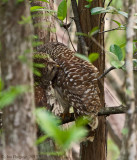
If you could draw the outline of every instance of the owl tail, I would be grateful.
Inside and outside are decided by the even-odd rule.
[[[94,114],[92,114],[89,118],[88,116],[89,122],[86,126],[86,127],[88,131],[88,136],[87,134],[86,138],[85,138],[81,141],[86,141],[87,140],[91,142],[95,141],[94,140],[95,134],[95,130],[97,129],[98,125],[98,116]],[[74,110],[75,117],[77,120],[77,118],[81,116],[77,114],[76,110]]]
[[[96,115],[92,115],[90,118],[90,121],[86,127],[88,130],[89,131],[87,136],[86,140],[90,140],[88,141],[92,142],[94,141],[95,133],[96,128],[97,130],[98,124],[98,117]]]

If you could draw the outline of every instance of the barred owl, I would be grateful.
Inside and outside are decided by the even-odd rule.
[[[64,109],[64,115],[68,115],[69,111],[69,108],[72,106],[74,110],[75,116],[75,117],[82,116],[88,116],[90,120],[89,126],[90,126],[92,131],[93,131],[97,128],[98,124],[98,119],[97,117],[98,111],[101,105],[99,95],[99,91],[97,79],[98,75],[98,71],[96,67],[90,63],[79,58],[75,56],[75,52],[74,52],[67,48],[64,44],[56,42],[51,42],[41,46],[38,48],[38,52],[42,52],[42,53],[50,55],[50,56],[55,63],[59,65],[58,69],[55,76],[52,80],[52,84],[54,89],[56,92],[56,96],[59,102],[60,102]]]

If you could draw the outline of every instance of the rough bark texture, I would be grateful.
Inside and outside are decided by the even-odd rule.
[[[136,160],[137,158],[137,151],[136,144],[137,140],[136,129],[137,129],[136,124],[136,116],[135,109],[136,111],[135,102],[134,82],[133,61],[132,63],[133,55],[133,44],[134,30],[134,26],[135,16],[134,18],[135,10],[135,5],[134,0],[130,0],[128,5],[129,9],[129,14],[127,24],[126,36],[127,40],[126,49],[126,92],[127,90],[126,97],[126,104],[128,108],[128,110],[126,114],[125,128],[127,131],[128,132],[123,135],[123,142],[120,159],[123,160]]]
[[[134,83],[135,97],[135,101],[136,111],[137,109],[137,97],[136,99],[137,95],[137,82],[136,84],[137,80],[137,66],[136,69],[134,71]],[[135,12],[137,12],[137,0],[135,2]],[[137,60],[137,51],[133,56],[133,58]],[[135,37],[133,38],[137,39],[137,30],[133,30],[135,31]],[[137,127],[136,129],[136,138],[137,136]],[[136,141],[136,149],[137,147],[137,139]],[[136,124],[137,122],[137,115],[136,117]],[[137,45],[136,43],[136,47],[137,49]]]
[[[44,43],[46,43],[50,41],[55,41],[55,34],[54,34],[51,32],[55,29],[54,20],[53,15],[52,17],[49,13],[51,12],[46,12],[43,10],[44,11],[33,12],[32,17],[33,15],[33,21],[35,34],[38,36],[38,40]],[[53,10],[53,0],[48,1],[51,3],[42,2],[35,0],[30,4],[33,6],[41,6],[47,8],[45,9]]]
[[[102,160],[106,159],[106,124],[105,117],[99,117],[99,125],[97,130],[95,134],[95,139],[93,143],[89,142],[85,143],[87,144],[82,143],[81,146],[81,159],[84,160]],[[101,32],[102,30],[103,32],[103,26],[102,19],[100,15],[97,15],[91,16],[90,9],[85,8],[85,5],[88,3],[84,0],[80,0],[78,4],[79,13],[80,17],[80,22],[84,33],[88,33],[94,27],[98,26]],[[89,53],[96,52],[100,54],[100,55],[99,59],[95,62],[95,66],[99,69],[100,74],[102,74],[104,72],[105,60],[105,56],[101,46],[104,46],[104,38],[103,34],[98,34],[94,37],[96,40],[100,45],[100,46],[98,45],[90,39],[89,38],[85,38],[87,45],[89,48]],[[100,95],[102,107],[104,107],[104,89],[102,85],[102,84],[99,83],[99,86],[101,93]],[[101,0],[97,0],[92,2],[92,8],[97,7],[103,7],[103,1]],[[103,84],[103,79],[102,82]]]
[[[44,11],[38,11],[40,12],[35,12],[32,14],[33,18],[33,22],[35,34],[36,35],[38,36],[38,40],[44,43],[44,44],[48,42],[56,41],[56,37],[54,32],[53,34],[51,31],[51,29],[55,29],[55,22],[53,16],[51,16],[48,12]],[[37,107],[44,106],[50,110],[51,108],[51,111],[53,106],[53,111],[56,115],[57,114],[60,112],[61,112],[61,108],[54,95],[54,91],[51,84],[50,86],[50,84],[46,87],[39,85],[38,85],[34,87],[35,91],[35,102]],[[41,160],[47,160],[45,159],[52,160],[67,160],[67,159],[71,160],[69,154],[65,157],[45,155],[41,155],[40,153],[51,152],[57,151],[56,150],[55,145],[53,141],[50,138],[43,143],[38,146],[39,152],[40,158],[41,156]],[[51,3],[42,2],[35,0],[30,4],[33,6],[41,6],[47,8],[45,9],[53,10],[53,0],[48,1]],[[41,133],[38,133],[38,136],[42,135],[43,133],[39,132]]]
[[[44,11],[40,11],[38,12],[34,12],[32,15],[33,22],[34,28],[34,32],[38,37],[38,41],[45,43],[49,42],[50,41],[55,41],[55,34],[54,34],[50,32],[52,27],[54,27],[54,21],[53,17],[48,14],[48,13]],[[53,96],[53,90],[51,86],[47,86],[47,90],[44,89],[43,86],[37,85],[39,86],[35,86],[35,100],[36,106],[45,106],[45,107],[49,106],[49,107],[54,104],[56,105],[56,101],[54,97]],[[42,2],[35,0],[30,4],[33,6],[41,6],[46,8],[47,9],[53,9],[53,1],[51,0],[50,3]],[[37,101],[37,97],[41,97],[41,101]],[[42,96],[39,96],[40,95]]]
[[[36,132],[35,121],[33,113],[34,109],[33,85],[32,66],[32,48],[30,39],[32,35],[32,29],[31,22],[19,24],[22,20],[22,15],[26,18],[30,17],[29,4],[28,0],[24,0],[23,2],[18,2],[18,4],[16,0],[9,0],[11,1],[0,2],[0,17],[2,20],[0,23],[1,31],[0,40],[1,38],[2,49],[0,55],[2,74],[2,79],[4,83],[4,89],[8,89],[10,86],[23,85],[29,86],[29,91],[26,91],[23,95],[18,95],[15,101],[10,105],[3,109],[3,124],[5,144],[3,146],[3,154],[5,159],[12,158],[17,160],[19,156],[22,157],[26,157],[26,159],[34,159],[31,155],[37,155],[35,143],[36,137]],[[27,60],[24,63],[21,59],[21,57]]]

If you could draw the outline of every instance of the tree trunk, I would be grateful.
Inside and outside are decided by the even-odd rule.
[[[32,16],[34,28],[34,34],[38,36],[38,41],[43,43],[44,44],[50,41],[55,41],[55,34],[52,33],[50,29],[54,27],[54,20],[52,16],[48,14],[48,12],[43,11],[40,11],[32,13]],[[35,89],[35,100],[36,106],[42,106],[49,107],[49,108],[53,106],[54,105],[58,105],[55,98],[54,97],[53,92],[54,92],[52,87],[51,85],[47,86],[46,91],[44,87],[42,86],[38,85],[34,87]],[[31,6],[41,6],[46,8],[50,10],[54,9],[53,8],[53,2],[54,1],[50,0],[50,3],[42,2],[35,0],[31,3]],[[37,45],[36,49],[38,47]],[[37,98],[38,96],[39,98]],[[39,101],[37,100],[39,99]]]
[[[4,89],[9,89],[10,86],[29,86],[29,91],[27,90],[24,94],[18,95],[13,103],[3,109],[3,121],[4,137],[5,143],[3,146],[3,154],[6,159],[10,158],[17,159],[20,157],[26,157],[26,159],[34,159],[33,155],[37,155],[35,143],[36,138],[36,134],[35,119],[33,114],[34,108],[35,110],[34,103],[33,89],[32,58],[32,46],[30,41],[32,34],[32,29],[31,20],[27,23],[25,19],[29,19],[30,13],[28,0],[23,0],[25,1],[20,2],[16,0],[9,0],[11,1],[0,2],[0,20],[1,18],[0,27],[1,34],[0,36],[2,49],[1,50],[0,59],[1,61],[2,79],[4,83]],[[24,17],[24,21],[23,20]]]
[[[44,11],[37,11],[39,12],[35,12],[32,14],[35,34],[36,35],[38,36],[38,41],[43,42],[44,44],[48,42],[56,41],[56,38],[55,33],[52,33],[51,29],[55,28],[55,22],[53,16],[51,16],[48,12]],[[42,86],[38,84],[38,85],[34,87],[35,91],[35,102],[37,107],[43,106],[49,109],[50,110],[52,110],[52,106],[54,106],[53,111],[55,114],[59,113],[61,108],[59,104],[54,96],[54,91],[52,87],[52,85],[50,85],[45,88]],[[46,141],[42,143],[38,146],[39,151],[39,155],[41,153],[51,152],[55,152],[56,150],[54,142],[50,139],[47,139]],[[51,3],[42,2],[35,0],[30,4],[33,6],[41,6],[47,8],[45,9],[53,10],[53,7],[54,6],[53,1],[53,0],[48,1]],[[62,158],[63,157],[57,156],[44,155],[46,154],[42,155],[41,160],[46,160],[44,159],[53,160],[63,160],[68,159],[67,156]],[[40,133],[40,131],[39,130],[38,136],[42,135],[44,133]],[[71,160],[70,158],[69,160]]]
[[[136,123],[137,117],[135,112],[136,108],[136,102],[135,97],[136,93],[135,89],[134,80],[136,80],[135,73],[134,71],[133,73],[133,40],[135,33],[134,34],[135,16],[135,9],[136,1],[130,0],[128,2],[128,10],[129,12],[127,21],[126,36],[127,41],[126,46],[125,69],[126,67],[126,105],[128,108],[126,115],[125,125],[124,127],[127,131],[127,133],[123,134],[122,145],[120,159],[123,160],[136,160],[137,158],[137,150],[136,146],[137,138],[137,130]]]
[[[87,142],[87,144],[82,143],[81,146],[81,160],[105,160],[106,158],[106,121],[104,116],[100,117],[99,118],[99,125],[97,129],[95,134],[95,138],[93,142]],[[83,32],[86,33],[90,32],[92,28],[98,26],[101,32],[104,28],[104,20],[103,20],[101,15],[97,15],[91,16],[91,14],[90,9],[85,8],[85,5],[87,5],[87,2],[84,0],[80,0],[78,4],[79,13],[80,17],[80,21],[82,29]],[[99,71],[101,75],[104,71],[105,65],[105,55],[103,50],[102,47],[104,47],[104,35],[102,34],[98,34],[93,37],[94,39],[95,37],[95,41],[91,40],[93,39],[85,38],[87,46],[89,47],[89,53],[95,52],[100,54],[100,55],[99,59],[93,64],[99,69]],[[103,85],[102,85],[104,81],[102,80],[101,84],[99,81],[100,95],[100,96],[102,107],[106,106],[105,105],[104,98],[104,89]],[[103,7],[103,1],[101,0],[97,0],[92,2],[92,8],[97,7]]]

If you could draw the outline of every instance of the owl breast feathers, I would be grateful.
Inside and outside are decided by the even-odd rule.
[[[63,107],[64,108],[64,112],[65,114],[69,112],[69,107],[73,106],[75,117],[82,116],[88,116],[91,120],[90,124],[89,125],[91,126],[92,130],[96,129],[98,125],[98,120],[97,115],[98,111],[101,106],[99,95],[99,91],[97,79],[98,75],[98,71],[96,67],[90,63],[81,59],[74,54],[76,53],[72,51],[67,48],[64,44],[56,42],[52,42],[41,46],[38,48],[38,52],[40,52],[49,54],[53,61],[59,65],[59,67],[55,77],[53,78],[52,83],[54,88],[56,92],[56,95],[59,101]]]

